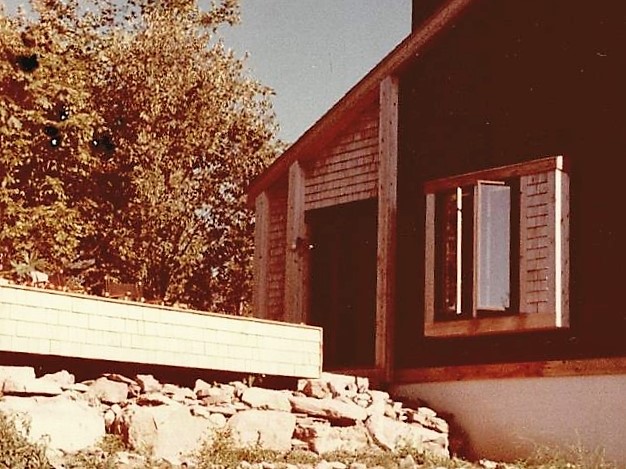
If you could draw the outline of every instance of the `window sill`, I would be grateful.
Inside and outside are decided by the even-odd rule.
[[[530,331],[549,330],[568,327],[567,323],[557,321],[557,315],[553,313],[526,313],[512,316],[505,316],[501,317],[426,323],[424,332],[426,337],[456,337],[484,335],[503,333],[514,333]]]

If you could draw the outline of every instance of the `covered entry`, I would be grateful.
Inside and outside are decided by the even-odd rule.
[[[325,367],[329,369],[352,368],[367,368],[375,366],[376,269],[377,249],[377,205],[375,199],[308,211],[307,220],[312,248],[310,252],[310,288],[309,323],[324,327],[324,355]]]

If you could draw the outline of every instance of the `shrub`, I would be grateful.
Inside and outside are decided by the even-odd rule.
[[[45,453],[45,446],[40,443],[33,443],[28,440],[29,428],[28,422],[24,420],[17,420],[17,417],[0,412],[0,468],[5,469],[47,469],[51,467]]]

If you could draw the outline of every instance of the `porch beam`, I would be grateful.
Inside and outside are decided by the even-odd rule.
[[[288,206],[286,229],[287,233],[285,274],[284,316],[285,321],[293,323],[305,323],[307,319],[308,295],[308,237],[305,219],[305,173],[299,162],[295,161],[291,165],[289,169]]]
[[[270,253],[270,203],[267,191],[259,193],[255,200],[255,241],[253,267],[254,277],[253,302],[253,315],[258,318],[269,319],[268,302],[268,269]]]
[[[379,93],[380,104],[379,121],[379,164],[378,187],[378,223],[376,317],[375,358],[376,367],[381,370],[384,381],[389,382],[393,379],[393,338],[395,306],[397,202],[398,144],[398,78],[391,75],[381,81]]]

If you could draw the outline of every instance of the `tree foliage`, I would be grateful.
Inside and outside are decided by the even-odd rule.
[[[186,302],[196,307],[231,312],[239,311],[249,297],[253,218],[244,203],[244,187],[273,159],[280,146],[270,100],[271,91],[249,76],[243,59],[238,58],[219,39],[219,28],[238,21],[238,4],[233,0],[223,0],[204,11],[192,0],[127,0],[119,2],[64,0],[32,0],[29,12],[12,16],[0,11],[0,216],[3,229],[0,238],[0,260],[4,266],[28,253],[37,252],[50,272],[64,271],[77,277],[87,290],[100,291],[106,274],[123,282],[142,282],[146,298]]]

